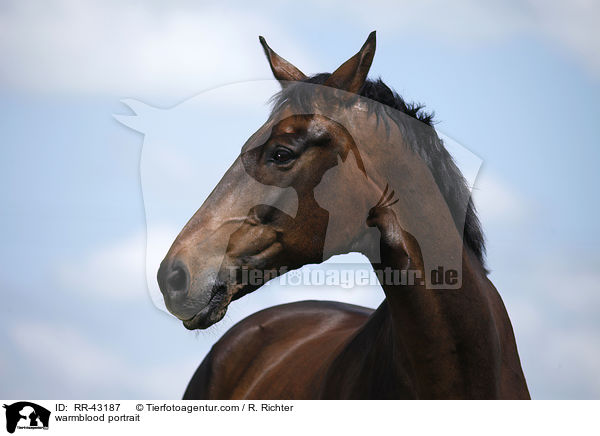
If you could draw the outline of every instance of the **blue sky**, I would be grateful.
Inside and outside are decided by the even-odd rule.
[[[600,285],[600,233],[597,228],[599,171],[600,36],[593,21],[600,11],[596,4],[584,2],[456,2],[451,7],[443,2],[377,2],[371,7],[340,3],[305,2],[289,6],[234,4],[210,7],[181,1],[168,4],[128,2],[6,2],[0,8],[0,188],[1,208],[0,283],[4,303],[0,308],[0,398],[107,398],[180,397],[191,374],[209,347],[235,320],[262,307],[297,298],[298,294],[271,286],[233,304],[227,320],[205,332],[189,333],[173,318],[154,307],[147,293],[145,277],[145,215],[139,168],[144,137],[118,123],[112,115],[130,113],[120,99],[134,98],[165,109],[217,85],[271,78],[257,35],[263,34],[274,49],[308,73],[333,70],[360,47],[371,30],[377,30],[378,46],[370,76],[379,76],[408,99],[422,102],[437,113],[437,128],[484,160],[474,192],[488,240],[488,265],[512,319],[525,372],[534,398],[600,398]],[[382,295],[372,288],[369,293],[313,290],[302,294],[377,304]],[[188,209],[200,206],[182,199]],[[206,180],[207,187],[219,180]]]

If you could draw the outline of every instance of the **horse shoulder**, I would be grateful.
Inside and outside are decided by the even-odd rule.
[[[313,398],[318,395],[318,390],[329,365],[349,340],[364,324],[374,310],[345,303],[326,301],[303,301],[271,307],[258,312],[242,320],[225,333],[221,339],[214,345],[197,370],[184,393],[184,399],[233,399],[237,398],[260,399],[286,399]]]

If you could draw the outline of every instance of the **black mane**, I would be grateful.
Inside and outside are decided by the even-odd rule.
[[[464,219],[464,241],[485,268],[485,240],[480,222],[470,195],[470,190],[462,174],[433,127],[433,113],[426,113],[422,104],[408,103],[380,79],[374,80],[367,79],[358,94],[375,104],[369,104],[369,111],[376,114],[378,122],[385,112],[401,130],[408,145],[425,161],[449,207],[458,228]],[[286,86],[272,98],[274,113],[289,104],[309,111],[312,102],[312,93],[305,92],[306,88],[292,84]],[[323,85],[330,75],[329,73],[321,73],[301,81],[305,83]],[[396,111],[401,112],[419,123],[407,122],[406,117],[399,117]],[[464,213],[464,203],[468,198],[466,217],[458,215]]]

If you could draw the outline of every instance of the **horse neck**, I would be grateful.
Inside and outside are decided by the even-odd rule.
[[[375,344],[370,348],[374,354],[394,353],[381,361],[393,361],[397,368],[393,371],[399,383],[404,384],[417,398],[529,398],[508,314],[499,295],[489,280],[481,263],[468,247],[462,245],[459,253],[461,277],[460,287],[456,289],[427,288],[427,281],[416,280],[413,284],[404,280],[399,283],[386,279],[386,274],[378,275],[387,300],[377,309],[374,321],[366,324],[363,334],[382,344]],[[368,238],[363,247],[372,247],[365,252],[376,271],[419,272],[422,279],[430,271],[425,266],[419,242],[400,225],[401,220],[395,212],[387,208],[376,222],[380,232],[380,238]],[[440,244],[440,252],[451,254],[459,234],[449,214],[444,211],[444,205],[437,202],[436,214],[421,214],[422,220],[431,220],[424,226],[432,232],[427,236]],[[373,245],[378,246],[378,256],[373,256]],[[409,274],[400,278],[411,278]]]
[[[492,305],[480,273],[473,266],[471,256],[464,250],[462,286],[458,289],[427,289],[422,285],[400,285],[381,283],[386,296],[391,333],[397,344],[397,349],[406,356],[407,372],[413,375],[413,388],[417,396],[423,398],[494,398],[498,396],[498,375],[501,349]],[[402,256],[392,251],[382,254],[381,262],[374,264],[375,268],[390,268],[397,270],[404,268]]]
[[[422,278],[435,265],[449,264],[462,273],[459,289],[428,289],[425,285],[381,283],[387,298],[347,347],[363,356],[360,372],[364,378],[373,381],[377,374],[386,374],[393,378],[402,391],[419,398],[528,398],[528,392],[522,372],[510,321],[500,297],[489,280],[480,261],[463,242],[450,210],[430,172],[418,156],[408,152],[399,129],[393,125],[389,134],[380,130],[384,128],[382,122],[375,131],[365,129],[356,131],[357,143],[367,145],[364,153],[368,174],[378,179],[377,185],[384,186],[387,179],[398,200],[386,225],[376,224],[380,232],[364,232],[354,241],[350,251],[359,251],[368,257],[376,271],[420,270]],[[390,147],[385,144],[396,144],[402,157],[401,162],[389,158]],[[411,244],[399,246],[397,237],[400,233],[413,239]],[[386,380],[380,385],[380,389],[393,389],[394,382]],[[371,371],[369,365],[378,366],[377,371]]]

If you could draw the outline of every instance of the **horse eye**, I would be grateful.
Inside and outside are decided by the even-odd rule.
[[[277,163],[281,164],[286,163],[290,161],[294,158],[294,154],[289,150],[284,148],[279,148],[275,149],[272,155],[272,160]]]

